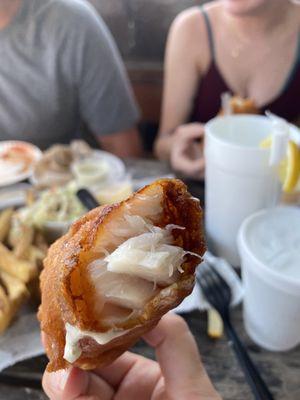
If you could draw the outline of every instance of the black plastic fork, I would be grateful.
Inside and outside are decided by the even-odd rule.
[[[256,400],[272,400],[274,399],[267,386],[256,367],[252,361],[245,347],[239,338],[231,323],[230,314],[230,307],[232,296],[231,288],[219,273],[210,265],[204,263],[199,270],[197,276],[197,280],[200,285],[205,296],[208,301],[219,313],[222,318],[226,334],[233,349],[242,368],[248,383],[251,388]]]

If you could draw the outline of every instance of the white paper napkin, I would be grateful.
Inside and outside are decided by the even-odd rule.
[[[231,288],[232,292],[232,306],[235,306],[240,303],[243,297],[243,289],[242,282],[233,268],[225,259],[215,257],[210,252],[206,252],[204,256],[204,261],[214,266],[214,267],[220,274],[224,278]],[[210,306],[205,299],[203,294],[201,288],[197,282],[196,283],[193,292],[176,308],[173,310],[177,313],[184,313],[192,311],[198,309],[202,311],[207,310]],[[201,264],[198,270],[198,272],[201,268]]]
[[[20,315],[12,325],[4,334],[0,336],[0,371],[18,362],[40,355],[44,353],[44,349],[41,342],[40,330],[38,321],[35,313],[27,313],[23,315]]]

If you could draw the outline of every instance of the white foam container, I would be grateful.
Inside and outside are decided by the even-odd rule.
[[[275,206],[280,198],[281,187],[278,177],[277,166],[269,166],[270,149],[259,148],[259,143],[271,134],[273,125],[270,119],[261,115],[244,115],[240,114],[224,117],[217,117],[208,122],[205,127],[205,156],[206,160],[205,181],[205,223],[208,246],[211,251],[218,256],[224,258],[234,266],[240,266],[240,261],[236,244],[236,240],[239,228],[244,219],[255,212],[262,209]],[[290,125],[291,136],[300,144],[300,132],[295,126]]]
[[[278,213],[286,213],[287,218],[298,218],[300,221],[300,209],[296,207],[274,207],[274,208],[257,212],[246,219],[241,226],[238,236],[238,248],[241,259],[242,275],[244,286],[244,323],[247,332],[254,342],[266,349],[273,351],[284,351],[289,350],[300,344],[300,279],[296,279],[285,275],[270,268],[263,262],[262,262],[249,245],[250,241],[250,231],[257,223],[271,214],[274,218],[278,217]]]

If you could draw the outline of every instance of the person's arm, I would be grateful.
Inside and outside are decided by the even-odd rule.
[[[137,157],[142,155],[142,148],[140,139],[139,134],[136,128],[132,128],[125,131],[117,132],[111,135],[106,135],[98,136],[97,139],[98,139],[102,149],[106,151],[110,152],[122,158],[133,157]]]
[[[97,139],[103,149],[122,157],[142,155],[142,148],[136,127],[139,117],[139,113],[124,65],[111,35],[102,19],[90,5],[81,5],[80,13],[79,26],[75,27],[76,31],[74,37],[74,49],[73,61],[76,65],[74,79],[78,94],[78,104],[80,117]]]
[[[162,113],[158,138],[155,144],[155,153],[161,159],[169,159],[173,137],[172,135],[179,126],[186,123],[191,112],[195,93],[199,84],[201,75],[207,66],[209,59],[209,53],[204,22],[201,16],[198,8],[192,8],[182,13],[176,18],[171,27],[167,43],[165,62],[165,69]]]

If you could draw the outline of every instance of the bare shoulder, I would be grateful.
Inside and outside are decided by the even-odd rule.
[[[174,20],[171,26],[170,33],[175,35],[178,34],[182,35],[191,39],[191,42],[197,42],[200,46],[202,41],[207,41],[207,29],[203,13],[200,6],[196,6],[187,9],[178,14]],[[222,7],[219,1],[217,0],[211,2],[204,7],[205,11],[208,15],[210,20],[215,20],[219,19],[222,13]]]
[[[174,34],[179,33],[191,38],[200,35],[205,32],[205,25],[203,17],[201,11],[201,7],[192,7],[183,11],[177,15],[173,22],[171,26],[171,34],[174,33]]]
[[[206,67],[209,63],[210,55],[207,32],[207,29],[202,11],[200,6],[195,6],[182,11],[174,20],[171,26],[169,34],[169,41],[175,42],[179,46],[188,46],[189,51],[193,52],[201,65],[201,69]],[[218,1],[214,2],[204,7],[208,14],[215,13],[214,8],[218,6]]]

